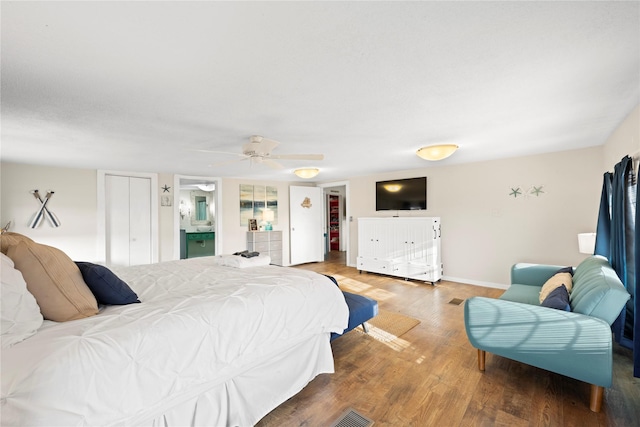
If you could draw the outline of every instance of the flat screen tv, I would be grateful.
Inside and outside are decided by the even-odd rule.
[[[376,211],[393,210],[426,210],[427,206],[427,177],[419,177],[417,178],[411,178],[376,182]]]

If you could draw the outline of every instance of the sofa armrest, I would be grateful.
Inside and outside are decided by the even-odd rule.
[[[611,331],[608,324],[600,319],[576,313],[509,301],[479,297],[474,297],[466,300],[464,311],[466,332],[470,342],[475,348],[593,384],[610,388],[612,381],[612,352]]]
[[[564,268],[563,266],[525,263],[517,263],[512,266],[511,271],[511,284],[519,284],[542,287],[546,281],[554,275],[559,269]]]

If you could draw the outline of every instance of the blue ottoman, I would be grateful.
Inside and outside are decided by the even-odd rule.
[[[369,320],[378,314],[378,305],[377,301],[368,297],[343,291],[342,292],[349,309],[349,319],[347,328],[340,334],[336,333],[331,333],[331,341],[341,336],[345,333],[353,329],[359,325],[362,325],[365,332],[368,332],[365,322]],[[336,285],[338,285],[336,279],[327,275]]]

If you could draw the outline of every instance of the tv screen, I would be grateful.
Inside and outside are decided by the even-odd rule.
[[[376,182],[376,211],[391,210],[426,210],[427,206],[427,177],[420,177],[418,178],[413,178],[385,181]]]

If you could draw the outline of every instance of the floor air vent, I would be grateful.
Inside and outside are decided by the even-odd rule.
[[[453,298],[449,303],[449,304],[460,305],[464,300],[457,298]]]
[[[350,408],[335,421],[330,427],[368,427],[373,425],[375,423],[373,421],[365,417],[354,410]]]

